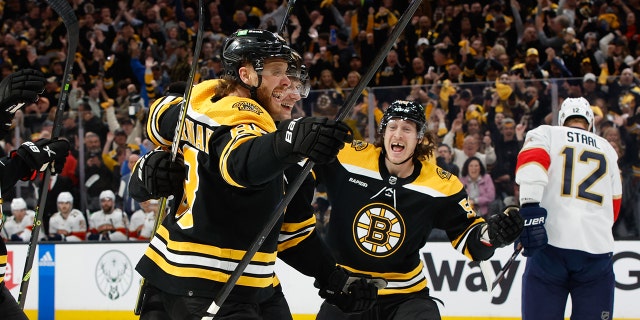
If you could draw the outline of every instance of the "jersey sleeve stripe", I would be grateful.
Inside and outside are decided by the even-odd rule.
[[[149,120],[147,122],[147,132],[151,141],[155,144],[159,146],[171,146],[172,141],[166,139],[161,135],[160,128],[160,120],[163,113],[173,105],[179,103],[182,99],[181,97],[173,96],[167,96],[163,98],[158,100],[151,105],[150,110]]]
[[[518,157],[516,168],[516,172],[522,166],[531,163],[539,163],[546,171],[549,168],[551,161],[549,154],[545,150],[541,148],[534,148],[530,149],[521,151]]]
[[[619,215],[621,204],[621,197],[614,197],[613,200],[613,206],[614,222],[617,221]]]

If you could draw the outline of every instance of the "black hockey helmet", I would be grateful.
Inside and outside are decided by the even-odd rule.
[[[243,63],[250,62],[256,71],[261,71],[264,66],[264,60],[268,58],[280,58],[289,61],[291,58],[291,52],[293,51],[283,38],[275,33],[266,30],[254,29],[249,30],[239,30],[235,32],[226,39],[222,51],[222,61],[225,75],[229,75],[236,79],[239,79],[238,71]]]
[[[386,109],[382,118],[378,131],[382,135],[386,127],[391,119],[398,118],[404,120],[410,120],[416,123],[418,134],[418,139],[422,139],[426,130],[426,119],[424,107],[419,103],[412,101],[396,100]]]
[[[293,80],[292,84],[298,92],[302,98],[306,98],[308,96],[310,89],[310,84],[308,71],[306,65],[303,64],[303,59],[301,55],[295,51],[292,51],[288,64],[287,75]]]

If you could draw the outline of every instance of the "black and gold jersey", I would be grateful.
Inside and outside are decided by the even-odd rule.
[[[277,160],[273,149],[276,125],[267,111],[251,99],[231,96],[212,101],[217,79],[200,83],[194,87],[179,145],[187,171],[182,199],[164,220],[136,268],[143,277],[162,290],[176,295],[214,297],[228,279],[254,240],[270,219],[275,208],[283,196],[285,184],[282,172],[289,166]],[[229,301],[252,303],[260,302],[272,295],[278,282],[273,272],[278,248],[294,253],[293,248],[310,239],[315,239],[313,228],[313,215],[302,209],[284,225],[282,217],[260,247],[227,299]],[[166,147],[170,146],[178,120],[181,97],[165,96],[152,105],[147,130],[154,143]],[[335,260],[326,260],[325,267],[311,266],[302,273],[314,275],[335,266]],[[281,225],[287,232],[279,236]]]
[[[325,184],[332,209],[327,236],[327,241],[338,263],[350,271],[385,278],[389,285],[378,293],[382,295],[417,292],[424,289],[427,283],[418,251],[424,246],[433,227],[445,230],[454,248],[469,258],[473,259],[467,241],[475,228],[485,220],[478,218],[469,204],[464,187],[457,177],[428,161],[415,163],[414,171],[408,178],[401,178],[388,174],[381,149],[362,141],[354,141],[339,153],[338,160],[327,165],[314,167],[318,181]]]
[[[271,212],[284,192],[283,171],[285,166],[277,160],[272,149],[275,124],[270,115],[253,100],[239,97],[225,97],[215,102],[210,101],[217,81],[206,81],[194,87],[179,145],[187,171],[182,202],[163,223],[137,267],[142,276],[161,289],[174,294],[213,297],[226,281],[269,218]],[[273,272],[276,257],[278,233],[278,228],[267,237],[227,300],[259,301],[272,294]],[[159,145],[170,146],[178,118],[180,97],[168,96],[157,101],[150,109],[151,116],[147,128],[151,139]]]

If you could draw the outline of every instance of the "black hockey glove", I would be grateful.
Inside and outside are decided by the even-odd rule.
[[[134,172],[141,181],[152,198],[156,199],[162,197],[167,197],[171,195],[175,195],[182,191],[183,187],[183,183],[186,177],[186,170],[184,164],[184,159],[181,154],[177,154],[175,161],[171,162],[171,153],[160,149],[156,149],[143,156],[139,161]]]
[[[52,161],[51,172],[53,175],[61,172],[63,168],[70,149],[69,141],[61,139],[57,140],[41,139],[35,142],[25,142],[16,150],[11,153],[11,158],[19,158],[23,160],[29,168],[41,172],[47,169]]]
[[[522,253],[524,257],[529,257],[535,254],[539,250],[543,248],[547,245],[548,239],[544,224],[545,224],[547,213],[546,209],[539,206],[539,203],[528,203],[530,204],[525,204],[521,207],[520,212],[524,220],[524,228],[519,238],[518,242],[522,244],[523,249]],[[516,243],[516,249],[518,244]]]
[[[384,279],[378,278],[373,278],[367,275],[356,275],[349,272],[343,268],[338,266],[330,275],[327,284],[323,286],[316,280],[314,284],[319,289],[319,295],[329,303],[337,307],[346,313],[360,313],[372,308],[377,299],[378,290],[386,287],[387,283]]]
[[[338,122],[324,118],[312,117],[302,117],[297,119],[282,121],[278,126],[278,130],[276,131],[275,150],[277,157],[287,163],[296,163],[306,157],[318,164],[323,164],[328,163],[334,160],[338,152],[343,148],[345,143],[353,140],[349,127],[342,122]]]
[[[23,69],[9,75],[0,82],[0,131],[7,132],[11,126],[11,121],[16,111],[21,108],[24,104],[37,101],[38,95],[44,91],[46,79],[40,71],[32,69]]]
[[[488,244],[484,232],[481,240],[484,244],[499,248],[503,247],[512,243],[519,237],[523,229],[523,219],[519,212],[519,207],[511,206],[508,207],[501,213],[496,214],[486,219],[487,225]]]

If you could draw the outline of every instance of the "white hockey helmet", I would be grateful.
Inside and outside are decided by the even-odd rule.
[[[108,199],[115,200],[115,194],[110,190],[105,190],[101,192],[99,196],[99,200]]]
[[[73,197],[71,193],[69,192],[62,192],[58,195],[57,200],[57,202],[60,203],[73,203]]]
[[[11,203],[10,208],[11,206],[11,211],[14,211],[26,209],[27,207],[26,201],[22,198],[14,198]]]
[[[589,102],[583,97],[577,98],[568,98],[564,100],[561,106],[559,114],[558,124],[563,126],[565,122],[568,118],[578,116],[584,118],[588,123],[588,129],[586,130],[592,131],[594,124],[594,114]]]

